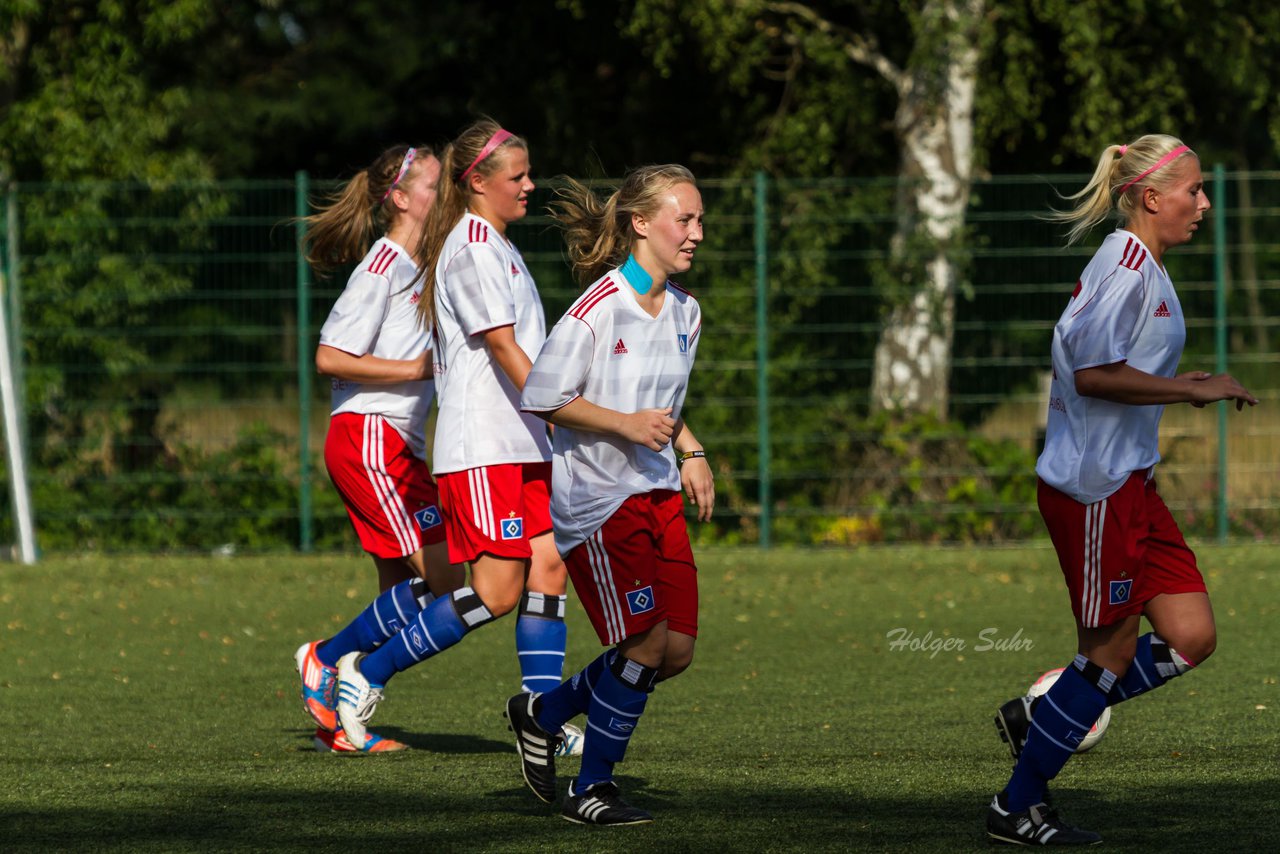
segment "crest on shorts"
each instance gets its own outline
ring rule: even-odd
[[[652,610],[655,606],[654,598],[651,585],[637,590],[625,593],[629,610],[632,615],[638,615]]]
[[[523,517],[510,517],[501,521],[500,526],[501,540],[518,540],[523,538]]]
[[[1119,605],[1127,603],[1130,598],[1133,579],[1118,581],[1110,581],[1110,587],[1109,604],[1114,605]]]
[[[439,525],[442,521],[440,513],[436,505],[430,505],[415,512],[414,517],[418,524],[420,530],[424,531]]]

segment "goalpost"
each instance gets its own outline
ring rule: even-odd
[[[8,308],[10,282],[4,265],[0,265],[0,402],[2,406],[14,524],[18,540],[18,555],[23,564],[32,565],[36,560],[33,513],[26,470],[26,454],[23,445],[23,432],[20,426],[20,409],[9,337],[10,322]],[[15,211],[10,198],[5,217],[7,250],[4,254],[7,260],[13,248],[14,220]]]

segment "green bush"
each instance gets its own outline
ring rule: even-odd
[[[297,549],[300,538],[298,499],[299,488],[296,443],[277,431],[258,423],[245,428],[231,447],[209,452],[193,445],[179,445],[154,458],[152,470],[122,473],[92,455],[65,455],[54,469],[32,483],[40,548],[47,551],[268,551]],[[358,548],[340,498],[329,483],[319,456],[311,464],[315,548],[327,551]],[[4,513],[3,527],[12,530],[12,520]]]

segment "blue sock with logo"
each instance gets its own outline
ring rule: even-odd
[[[1115,674],[1089,661],[1085,656],[1078,654],[1036,706],[1028,738],[1005,790],[1008,808],[1012,812],[1019,812],[1043,801],[1047,783],[1056,776],[1106,707],[1108,694],[1116,681]]]
[[[566,596],[530,592],[524,594],[520,603],[515,631],[516,647],[522,675],[522,690],[539,693],[551,691],[561,683],[567,637],[567,628],[564,620]]]
[[[335,667],[339,658],[352,651],[372,652],[394,636],[412,620],[435,598],[423,580],[414,578],[400,583],[384,591],[350,623],[330,639],[317,647],[317,658],[326,666]]]
[[[609,649],[577,673],[554,689],[541,695],[535,705],[537,722],[546,732],[556,733],[570,720],[580,714],[585,714],[589,711],[591,696],[603,673],[618,655],[617,649]]]
[[[617,655],[608,667],[603,667],[590,699],[581,768],[573,788],[578,793],[595,784],[613,779],[613,766],[623,759],[627,746],[657,680],[657,671]]]
[[[427,607],[390,642],[366,656],[360,663],[360,671],[372,685],[381,686],[392,676],[454,645],[470,631],[495,619],[471,587],[463,587],[444,597],[438,598]]]
[[[1108,696],[1108,705],[1115,705],[1161,686],[1171,679],[1181,675],[1195,666],[1152,631],[1139,637],[1134,658],[1127,673],[1115,683]]]

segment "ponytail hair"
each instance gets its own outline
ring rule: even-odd
[[[696,179],[690,170],[678,164],[640,166],[626,174],[620,187],[603,201],[591,188],[573,179],[565,178],[551,206],[551,218],[563,232],[572,272],[581,285],[589,285],[611,269],[621,266],[632,252],[635,236],[631,221],[633,213],[651,219],[662,205],[664,194],[673,186],[686,183],[696,187]]]
[[[1080,192],[1062,198],[1076,201],[1075,206],[1065,211],[1053,211],[1044,218],[1068,224],[1067,245],[1077,243],[1097,224],[1108,218],[1114,210],[1120,225],[1126,224],[1138,209],[1141,188],[1147,185],[1163,191],[1178,177],[1178,170],[1169,168],[1183,153],[1196,155],[1176,137],[1162,134],[1148,134],[1127,145],[1109,145],[1103,150],[1091,179]]]
[[[362,258],[374,240],[389,229],[396,212],[390,201],[390,191],[403,184],[407,173],[402,174],[402,169],[408,165],[435,155],[431,148],[399,145],[387,149],[365,169],[359,172],[322,204],[315,214],[299,219],[308,226],[302,241],[306,260],[322,275]]]
[[[505,152],[512,147],[527,150],[527,143],[520,136],[510,135],[486,150],[487,144],[504,131],[499,123],[483,116],[460,133],[456,139],[446,145],[440,157],[441,177],[437,197],[426,219],[417,251],[423,283],[422,296],[418,303],[419,318],[428,329],[434,321],[434,295],[436,284],[436,273],[445,240],[468,209],[472,193],[468,181],[471,174],[492,175],[505,160]]]

